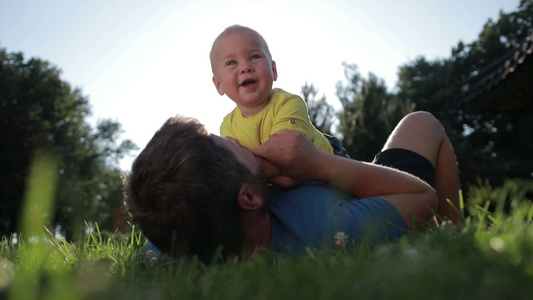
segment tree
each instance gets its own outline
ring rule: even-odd
[[[331,134],[331,128],[333,124],[333,120],[335,116],[334,108],[326,102],[326,97],[324,96],[317,100],[316,97],[318,91],[313,84],[310,85],[306,82],[304,86],[302,86],[301,92],[304,100],[308,107],[309,116],[310,120],[315,127],[320,131],[327,134]]]
[[[95,132],[85,120],[91,114],[87,98],[82,95],[80,90],[71,88],[69,84],[60,79],[60,71],[45,61],[35,58],[25,61],[22,53],[7,53],[5,49],[0,49],[0,121],[0,190],[2,202],[0,209],[0,234],[5,235],[15,232],[28,173],[29,164],[35,152],[46,149],[56,154],[59,158],[59,179],[56,200],[56,213],[55,222],[67,229],[78,222],[82,225],[82,219],[105,222],[107,213],[112,210],[111,205],[116,206],[116,193],[120,194],[121,184],[118,160],[136,147],[131,141],[125,140],[119,146],[115,144],[121,132],[120,124],[107,120],[100,121]]]
[[[415,102],[417,110],[426,110],[437,116],[442,122],[455,147],[464,181],[475,182],[478,176],[490,178],[499,183],[498,178],[518,176],[530,176],[525,167],[520,167],[520,162],[528,158],[533,150],[527,143],[533,129],[531,121],[531,113],[519,110],[502,111],[498,110],[475,111],[469,110],[461,104],[459,100],[465,80],[480,73],[491,64],[498,63],[499,58],[516,49],[533,34],[533,0],[522,0],[517,10],[510,13],[500,12],[499,19],[495,22],[489,19],[476,40],[469,44],[460,41],[451,51],[451,57],[428,62],[423,56],[400,67],[398,86],[398,97]],[[511,98],[497,101],[511,101]]]
[[[357,66],[344,63],[345,73],[347,83],[338,82],[336,93],[342,105],[343,109],[339,114],[340,123],[339,130],[343,137],[343,145],[350,156],[359,160],[369,161],[373,159],[374,155],[381,149],[390,133],[403,116],[412,111],[413,108],[409,101],[401,101],[394,95],[388,92],[383,79],[378,79],[374,74],[370,73],[368,79],[363,78],[359,72]]]

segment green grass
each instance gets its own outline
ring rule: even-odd
[[[533,299],[533,205],[527,194],[533,192],[533,183],[529,181],[507,181],[502,187],[494,188],[483,183],[471,188],[464,205],[470,216],[464,219],[464,227],[458,229],[449,225],[439,228],[433,225],[427,233],[412,233],[397,242],[373,247],[361,245],[353,249],[310,251],[297,259],[269,254],[258,255],[245,262],[232,261],[206,266],[195,260],[167,261],[151,261],[140,256],[144,241],[142,235],[133,228],[129,234],[114,234],[100,231],[98,227],[73,243],[58,240],[47,230],[36,230],[37,226],[46,226],[46,218],[40,223],[35,221],[36,216],[46,216],[51,204],[41,204],[40,210],[30,203],[26,214],[32,214],[34,219],[27,217],[24,222],[30,222],[16,244],[6,236],[0,243],[0,299],[287,299]],[[43,201],[42,193],[29,193],[28,201]],[[38,189],[39,184],[50,184],[36,182],[31,186]]]

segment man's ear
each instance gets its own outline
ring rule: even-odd
[[[223,89],[219,80],[214,76],[213,75],[212,80],[218,92],[222,97],[225,93]]]
[[[276,81],[278,77],[276,64],[275,61],[272,61],[272,66],[273,76],[273,80]]]
[[[255,186],[254,184],[249,183],[245,183],[241,188],[238,193],[237,197],[237,201],[239,206],[242,210],[254,210],[261,209],[263,205],[263,200],[261,194]]]

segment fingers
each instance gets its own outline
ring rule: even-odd
[[[269,143],[268,142],[261,145],[257,148],[252,150],[252,152],[255,156],[259,157],[264,158],[273,162],[275,162],[275,159],[283,155],[285,151],[285,150],[277,145],[276,145],[272,143],[273,142]]]
[[[288,188],[296,186],[299,182],[295,181],[293,178],[283,175],[279,176],[276,176],[269,179],[269,182],[275,185],[281,186],[283,187]]]
[[[275,163],[279,163],[281,159],[286,158],[298,151],[297,146],[300,142],[297,142],[303,138],[307,140],[302,134],[297,131],[291,130],[284,130],[273,135],[264,143],[257,148],[252,151],[255,155],[269,160]]]
[[[269,179],[272,183],[283,186],[288,187],[294,186],[295,184],[310,180],[317,176],[321,162],[322,152],[313,145],[305,135],[297,131],[286,130],[271,136],[268,141],[257,148],[253,150],[253,154],[257,157],[263,158],[271,162],[279,170],[281,170],[281,176],[274,176]]]
[[[284,131],[282,131],[278,133],[271,136],[270,137],[266,142],[262,144],[257,148],[252,151],[255,155],[263,157],[271,156],[272,155],[276,155],[277,151],[278,152],[284,151],[282,150],[283,140],[285,136]]]
[[[256,156],[256,158],[262,171],[266,178],[270,178],[276,176],[282,175],[281,171],[276,165],[269,161],[263,158],[259,157]]]

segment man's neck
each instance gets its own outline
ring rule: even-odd
[[[271,222],[270,215],[267,213],[260,215],[259,219],[255,220],[252,222],[244,222],[246,234],[245,241],[243,247],[243,256],[247,257],[256,252],[261,252],[265,249],[269,248],[270,244],[271,232]]]

